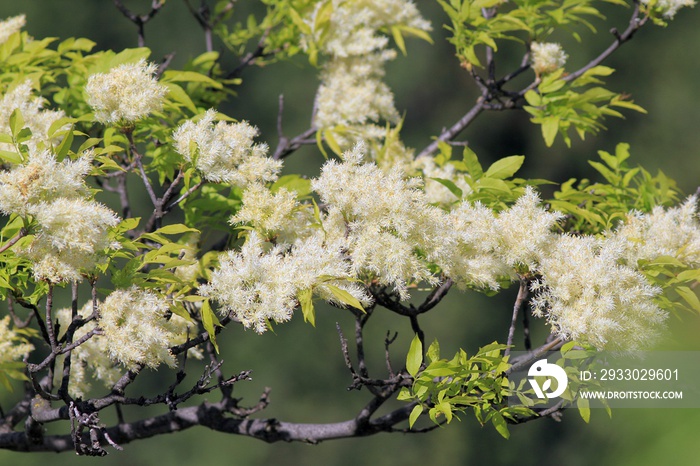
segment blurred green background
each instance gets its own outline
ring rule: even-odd
[[[511,440],[504,440],[489,426],[482,429],[471,415],[428,434],[382,434],[368,438],[333,441],[314,446],[299,444],[265,444],[256,440],[216,433],[200,428],[125,445],[125,450],[101,459],[77,458],[72,454],[22,454],[0,451],[0,465],[68,464],[230,464],[253,465],[275,464],[343,465],[366,464],[399,465],[427,463],[445,465],[617,465],[700,464],[700,410],[629,410],[617,409],[610,420],[602,410],[593,410],[591,425],[586,426],[574,409],[566,412],[561,423],[547,419],[511,428]],[[667,28],[647,26],[606,63],[618,71],[606,81],[612,90],[631,94],[636,102],[649,111],[648,116],[626,112],[626,120],[607,120],[609,131],[583,141],[574,140],[574,148],[569,151],[559,139],[551,149],[544,146],[538,128],[530,124],[524,111],[484,114],[464,135],[485,164],[507,155],[526,154],[523,176],[563,181],[574,175],[579,178],[595,176],[587,161],[600,149],[611,151],[618,142],[632,143],[632,163],[640,163],[653,173],[659,168],[677,181],[686,194],[694,193],[700,183],[698,160],[700,75],[698,11],[683,9]],[[352,417],[369,398],[369,393],[344,390],[351,380],[343,364],[334,325],[337,320],[348,336],[353,321],[339,310],[330,308],[319,311],[316,330],[297,318],[262,336],[236,328],[227,328],[221,338],[226,369],[230,373],[252,368],[253,381],[236,385],[236,393],[253,405],[265,385],[272,387],[271,405],[262,415],[295,422],[341,421]],[[390,64],[387,79],[396,94],[397,108],[407,113],[403,140],[420,151],[440,129],[455,122],[472,104],[476,94],[468,75],[458,66],[440,25],[445,18],[434,0],[418,0],[418,8],[433,21],[435,46],[413,40],[408,42],[408,55]],[[246,70],[238,95],[223,111],[236,118],[246,119],[261,128],[262,139],[275,146],[278,95],[285,94],[284,128],[288,137],[308,128],[317,73],[301,60]],[[3,0],[0,4],[0,18],[25,12],[28,22],[26,29],[36,37],[87,37],[97,42],[97,49],[136,47],[136,28],[117,12],[110,0]],[[422,319],[429,340],[438,337],[445,357],[463,347],[469,352],[496,339],[505,341],[515,289],[510,289],[491,299],[475,294],[452,293],[443,305]],[[175,50],[175,67],[204,51],[204,40],[196,22],[189,16],[183,2],[171,0],[146,28],[146,41],[154,61]],[[401,365],[411,334],[409,324],[385,314],[373,317],[365,339],[375,373],[381,374],[385,331],[400,332],[392,354],[396,365]],[[608,9],[609,22],[596,22],[602,32],[579,45],[565,36],[558,36],[570,56],[568,70],[586,63],[610,43],[609,27],[625,28],[628,10]],[[700,349],[697,338],[700,322],[695,316],[671,322],[678,348]],[[286,162],[286,170],[315,174],[323,159],[312,147],[298,152]],[[142,13],[148,10],[151,0],[133,0],[124,4]],[[151,382],[170,383],[173,373],[148,373]],[[226,51],[229,69],[234,67],[238,58]],[[126,411],[127,420],[144,414]],[[543,333],[543,322],[535,322],[537,332]],[[2,393],[3,406],[13,396]],[[148,392],[154,384],[144,382],[143,389]]]

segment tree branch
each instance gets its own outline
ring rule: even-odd
[[[117,425],[103,430],[100,445],[108,444],[105,435],[117,444],[122,445],[138,440],[169,433],[180,432],[195,426],[203,426],[215,431],[254,438],[270,443],[281,441],[295,441],[314,444],[327,440],[366,436],[389,431],[397,424],[407,420],[414,405],[409,404],[373,420],[368,418],[381,404],[383,400],[372,400],[354,419],[333,423],[313,424],[285,422],[274,419],[242,419],[232,418],[224,405],[220,403],[204,403],[198,406],[186,407],[160,415],[130,423]],[[44,435],[38,443],[31,441],[25,432],[0,433],[0,448],[14,451],[35,452],[62,452],[74,450],[74,443],[71,435]],[[88,433],[82,433],[82,442],[89,443],[93,442]]]

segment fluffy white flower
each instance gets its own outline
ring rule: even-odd
[[[259,333],[267,331],[267,321],[284,322],[290,319],[297,305],[296,296],[297,290],[293,283],[297,272],[295,265],[284,259],[283,248],[278,245],[265,253],[262,238],[253,231],[239,252],[229,251],[221,258],[219,268],[212,272],[210,282],[199,290],[201,295],[211,297],[220,303],[222,313],[232,312],[247,328],[252,327]]]
[[[296,192],[290,191],[283,187],[273,194],[265,185],[255,183],[251,185],[243,192],[242,207],[229,221],[233,224],[242,224],[247,223],[261,232],[274,232],[284,230],[294,233],[296,229],[303,226],[298,224],[296,212],[301,208],[296,199]]]
[[[695,0],[642,0],[642,3],[648,6],[654,7],[661,11],[664,17],[668,19],[672,19],[680,8],[685,7],[692,7],[696,4]]]
[[[8,215],[14,213],[26,218],[28,214],[35,215],[39,204],[51,201],[58,198],[74,198],[87,196],[88,190],[83,178],[90,172],[92,156],[88,153],[73,162],[67,158],[58,163],[55,156],[47,151],[30,153],[28,161],[9,170],[0,172],[0,211]]]
[[[401,171],[395,170],[387,174],[372,163],[362,163],[364,156],[364,146],[358,143],[353,150],[345,153],[343,164],[332,160],[323,165],[321,176],[312,182],[312,187],[329,207],[327,217],[322,221],[330,242],[344,242],[357,274],[365,278],[375,278],[382,284],[393,286],[403,299],[408,299],[407,284],[425,281],[435,283],[437,279],[419,256],[419,251],[428,251],[441,241],[442,233],[439,229],[441,210],[430,205],[422,192],[420,178],[405,179]]]
[[[382,119],[392,122],[396,122],[399,116],[394,104],[393,94],[387,85],[380,80],[384,75],[383,62],[396,54],[387,52],[380,54],[375,54],[367,56],[336,59],[330,61],[324,68],[321,78],[322,82],[318,90],[315,103],[314,125],[320,128],[332,127],[338,125],[350,126],[355,125],[363,125],[369,122],[377,122]]]
[[[533,42],[531,45],[531,57],[532,67],[536,74],[539,75],[550,73],[564,66],[568,57],[568,56],[563,50],[560,44],[556,43],[545,43]]]
[[[652,301],[661,291],[649,284],[641,274],[633,268],[619,264],[624,247],[616,240],[562,235],[546,255],[542,257],[538,271],[542,278],[531,286],[536,296],[532,299],[533,313],[538,316],[546,316],[554,331],[561,336],[590,343],[599,349],[618,351],[632,351],[649,347],[659,335],[659,330],[668,315]]]
[[[528,186],[523,196],[519,198],[513,206],[500,213],[495,222],[495,229],[498,233],[499,245],[496,251],[503,261],[511,267],[523,265],[532,270],[536,268],[539,260],[556,238],[552,230],[558,220],[562,218],[561,214],[556,212],[552,213],[539,206],[540,202],[539,196],[532,187]]]
[[[29,79],[3,94],[0,104],[0,133],[11,134],[9,122],[10,116],[18,108],[24,120],[24,126],[31,130],[32,136],[28,141],[24,142],[31,150],[37,150],[37,145],[40,141],[46,146],[59,143],[60,139],[50,139],[47,131],[55,121],[65,116],[64,111],[43,110],[44,101],[39,97],[33,97],[32,85]],[[16,150],[11,143],[0,143],[0,149],[11,151]]]
[[[167,88],[159,83],[155,75],[157,69],[156,65],[141,59],[138,63],[122,64],[114,68],[110,72],[91,75],[86,86],[87,101],[95,111],[95,119],[100,122],[106,124],[129,125],[153,112],[162,109],[162,101],[167,92]]]
[[[414,3],[406,0],[369,0],[350,1],[334,0],[328,27],[322,30],[315,30],[316,16],[324,2],[318,2],[312,15],[308,18],[307,22],[312,28],[312,38],[306,38],[307,41],[313,40],[321,43],[323,52],[336,57],[343,57],[365,55],[385,48],[389,39],[378,31],[383,28],[388,29],[392,26],[401,25],[424,31],[430,30],[430,23],[422,18]]]
[[[315,102],[313,125],[320,129],[343,127],[334,135],[342,150],[347,149],[359,139],[370,140],[384,137],[383,128],[377,126],[382,120],[392,123],[398,122],[399,114],[395,107],[393,93],[382,80],[384,76],[384,64],[396,56],[395,50],[388,49],[389,39],[385,33],[397,27],[406,27],[416,31],[430,31],[430,23],[423,19],[413,3],[405,0],[351,1],[333,0],[329,11],[327,2],[317,2],[314,10],[306,20],[310,27],[311,34],[302,38],[302,44],[314,43],[329,59],[324,66]],[[328,21],[318,21],[317,15],[329,13]]]
[[[186,340],[191,323],[173,313],[166,319],[169,304],[164,298],[150,291],[133,286],[128,289],[117,290],[111,293],[99,307],[98,325],[103,330],[110,357],[129,368],[141,363],[150,368],[155,368],[163,362],[172,368],[176,365],[176,361],[169,348]]]
[[[700,265],[700,223],[697,216],[697,200],[696,196],[691,196],[679,207],[665,209],[660,206],[655,207],[650,213],[633,212],[629,214],[626,220],[613,234],[625,239],[626,250],[625,257],[630,266],[636,266],[638,260],[653,260],[662,255],[675,257],[689,265],[695,266]]]
[[[253,138],[258,135],[258,130],[246,122],[232,123],[221,121],[215,124],[216,112],[210,108],[196,124],[189,120],[176,129],[173,135],[176,150],[189,161],[194,161],[195,165],[209,181],[224,182],[242,186],[257,182],[267,182],[276,180],[282,163],[265,156],[268,149],[267,145],[254,143]]]
[[[479,203],[462,202],[445,216],[440,229],[443,233],[443,238],[429,257],[441,267],[446,275],[453,279],[458,286],[462,288],[466,287],[487,288],[494,290],[500,289],[499,281],[504,278],[510,279],[514,277],[514,271],[494,252],[499,249],[501,242],[501,234],[496,227],[496,218],[493,211]]]
[[[372,305],[372,299],[364,287],[355,281],[356,276],[351,265],[344,252],[344,245],[339,243],[327,243],[324,233],[320,233],[296,242],[291,249],[288,259],[297,270],[293,281],[295,286],[299,290],[312,290],[314,294],[327,301],[344,308],[346,304],[339,300],[329,287],[331,285],[346,291],[360,302],[364,306]]]
[[[122,375],[122,369],[109,356],[109,349],[107,343],[107,339],[100,335],[95,335],[71,351],[70,379],[68,388],[69,394],[75,398],[84,398],[92,388],[92,381],[99,381],[107,388],[111,388]],[[57,310],[56,315],[61,331],[60,338],[64,335],[71,323],[72,312],[70,308]],[[97,327],[96,321],[92,320],[76,330],[73,336],[73,341],[77,341]],[[90,317],[93,312],[92,302],[88,301],[78,312],[77,317],[84,319]],[[56,371],[56,385],[60,384],[60,377],[62,377],[62,371]],[[62,355],[58,360],[59,364],[66,359]]]
[[[12,17],[9,17],[2,21],[0,21],[0,44],[6,42],[9,37],[20,30],[25,26],[26,22],[26,18],[24,14]]]
[[[34,350],[34,346],[28,342],[22,337],[12,330],[10,328],[10,316],[6,316],[0,320],[0,366],[6,363],[20,361],[28,354]]]
[[[24,247],[16,249],[17,254],[29,260],[36,278],[53,282],[80,281],[82,272],[91,272],[102,258],[101,252],[109,247],[117,248],[119,244],[112,244],[107,231],[119,222],[115,213],[97,202],[80,198],[72,199],[60,198],[52,202],[41,203],[35,206],[35,215],[38,226],[32,241]]]
[[[282,245],[276,245],[267,250],[261,236],[252,231],[240,252],[230,251],[221,259],[219,268],[213,271],[209,283],[200,288],[200,294],[214,299],[221,304],[221,311],[224,315],[230,312],[248,328],[252,326],[257,333],[266,332],[269,321],[284,322],[289,320],[298,304],[297,297],[300,291],[309,290],[324,299],[340,304],[328,285],[343,289],[365,304],[369,304],[372,300],[362,287],[348,279],[353,278],[351,268],[338,246],[328,246],[322,236],[318,235],[299,242],[290,248]]]

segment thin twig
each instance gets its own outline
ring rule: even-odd
[[[26,228],[22,227],[15,236],[4,245],[0,247],[0,253],[4,252],[15,244],[23,237],[29,232]]]
[[[518,314],[523,304],[527,298],[528,294],[529,280],[522,276],[520,279],[518,294],[513,308],[513,312],[508,334],[505,352],[504,351],[504,356],[508,356],[510,354],[513,343]]]
[[[484,97],[480,97],[475,105],[459,120],[448,129],[442,132],[435,140],[419,153],[418,157],[431,155],[437,151],[439,142],[449,141],[455,138],[463,130],[484,110],[485,101]]]
[[[550,342],[542,346],[526,357],[518,361],[505,371],[505,375],[509,375],[523,368],[531,363],[544,354],[548,351],[555,349],[562,344],[563,344],[564,340],[562,337],[558,337]]]
[[[640,7],[638,2],[634,2],[634,8],[628,26],[625,31],[621,34],[614,28],[610,32],[615,36],[615,40],[610,46],[594,59],[585,66],[563,78],[565,82],[570,82],[576,79],[592,68],[597,66],[613,53],[619,47],[633,37],[637,30],[644,26],[649,16],[639,17]]]

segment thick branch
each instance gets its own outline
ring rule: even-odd
[[[219,432],[252,437],[269,443],[281,441],[296,441],[315,444],[326,440],[355,437],[361,437],[391,430],[392,426],[407,420],[414,405],[406,405],[374,420],[366,420],[363,415],[365,410],[372,411],[379,402],[373,401],[354,419],[334,423],[318,424],[292,423],[271,419],[232,419],[223,405],[205,403],[198,406],[180,408],[165,414],[127,424],[121,424],[103,430],[113,441],[121,445],[137,440],[185,430],[195,426],[203,426]],[[45,435],[39,443],[32,443],[24,432],[0,433],[0,448],[16,451],[32,452],[49,451],[58,452],[73,451],[74,445],[70,435]],[[86,442],[91,442],[90,438],[85,433],[82,439]],[[107,444],[103,437],[102,443]]]

